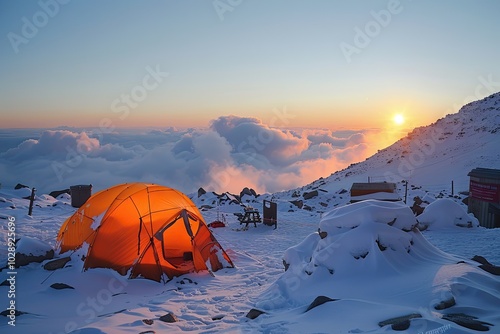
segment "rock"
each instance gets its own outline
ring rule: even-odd
[[[64,258],[59,258],[46,263],[44,266],[44,269],[47,270],[52,271],[54,270],[63,268],[66,264],[66,263],[70,261],[72,259],[69,257],[62,257]]]
[[[206,192],[201,186],[198,190],[197,195],[198,193],[198,198],[207,193]]]
[[[11,315],[10,310],[5,310],[1,312],[0,313],[1,316],[5,316],[6,317]],[[28,314],[30,313],[20,311],[16,309],[14,314],[16,317],[24,314]]]
[[[480,263],[479,268],[492,274],[498,276],[500,276],[500,266],[496,266],[492,264],[485,258],[481,256],[476,255],[471,259],[474,261]]]
[[[294,200],[289,202],[291,203],[300,209],[302,209],[303,205],[303,201],[301,200]]]
[[[159,320],[164,322],[171,323],[178,322],[178,318],[172,313],[170,312],[160,317]]]
[[[485,257],[477,255],[476,255],[470,260],[472,260],[481,264],[486,265],[492,265]]]
[[[15,267],[17,268],[28,265],[28,264],[33,263],[40,263],[46,260],[52,259],[54,255],[54,251],[50,249],[46,254],[37,256],[18,253],[15,254]]]
[[[18,190],[24,188],[30,188],[27,186],[19,183],[13,188],[16,190]]]
[[[407,330],[410,326],[410,320],[404,320],[398,323],[392,324],[391,327],[394,331],[402,331]]]
[[[300,192],[296,190],[296,191],[293,192],[291,196],[292,197],[297,198],[295,197],[300,197]]]
[[[154,320],[150,319],[143,319],[142,322],[147,325],[152,325],[154,322]]]
[[[154,334],[157,332],[150,330],[146,331],[145,331],[138,333],[141,334]]]
[[[246,187],[240,192],[239,197],[241,198],[245,195],[249,196],[258,197],[258,195],[255,191],[255,190],[251,188]]]
[[[16,243],[16,248],[15,261],[16,267],[20,267],[35,262],[39,263],[54,257],[54,251],[51,246],[41,241],[36,239],[23,236]]]
[[[380,251],[384,251],[388,248],[382,244],[381,243],[378,238],[376,241],[376,243],[377,245],[380,250]]]
[[[397,330],[392,327],[394,326],[397,328],[402,328],[408,325],[407,329],[409,326],[409,321],[415,318],[419,318],[423,317],[421,315],[417,313],[412,313],[414,314],[411,314],[394,318],[391,318],[384,321],[379,322],[378,324],[381,328],[382,327],[389,325],[391,325],[392,330]]]
[[[216,315],[218,316],[213,316],[212,319],[214,321],[220,320],[224,318],[224,315]]]
[[[303,198],[306,200],[311,199],[315,197],[319,194],[317,190],[313,190],[315,191],[307,192],[306,191],[303,195]]]
[[[14,203],[10,200],[7,199],[3,197],[0,197],[0,208],[8,208],[15,209],[16,207]]]
[[[261,311],[253,308],[247,313],[246,317],[250,319],[255,319],[262,314],[264,314],[267,312]]]
[[[245,187],[240,193],[240,195],[239,193],[240,198],[244,196],[244,195],[248,195],[250,196],[253,194],[249,191],[251,190],[247,187]]]
[[[64,283],[55,283],[50,286],[50,287],[57,290],[68,289],[73,289],[75,288]]]
[[[314,300],[308,307],[305,312],[307,312],[316,307],[328,302],[335,301],[339,300],[337,299],[333,299],[326,296],[319,296],[314,299]]]
[[[312,207],[308,205],[304,205],[302,209],[309,211],[313,211],[313,208]]]
[[[423,203],[424,203],[420,197],[417,196],[413,198],[414,202],[412,206],[410,207],[414,214],[417,216],[423,213],[424,209],[421,205]]]
[[[494,275],[499,276],[500,276],[500,267],[491,265],[480,265],[479,268]]]
[[[481,321],[476,317],[467,315],[462,313],[455,313],[443,315],[442,319],[444,319],[456,323],[456,324],[466,328],[478,331],[489,331],[489,326],[493,326],[492,324]]]
[[[284,260],[282,261],[285,269],[285,271],[287,271],[290,265],[289,263],[288,263]],[[4,283],[7,282],[6,286],[7,285],[11,284],[6,281],[4,281]],[[2,284],[3,286],[3,283]]]
[[[56,198],[62,194],[66,193],[66,194],[70,195],[70,189],[68,188],[69,189],[59,190],[53,191],[48,194],[54,198]]]
[[[457,304],[456,303],[456,302],[453,296],[451,298],[444,301],[442,301],[433,307],[437,310],[443,310],[451,307]]]

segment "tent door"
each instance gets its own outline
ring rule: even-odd
[[[162,254],[163,258],[175,268],[184,271],[189,272],[194,270],[192,246],[193,233],[190,225],[189,218],[193,218],[184,208],[175,219],[167,224],[155,234],[156,239],[161,241]],[[168,236],[169,230],[175,223],[180,224],[184,223],[185,229],[189,238],[189,249],[178,250],[174,253],[172,251],[172,247],[169,243],[171,240],[172,236]],[[178,222],[181,218],[183,222]]]

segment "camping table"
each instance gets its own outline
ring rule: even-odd
[[[246,210],[244,214],[240,220],[240,226],[241,224],[245,224],[247,225],[243,228],[247,229],[249,224],[252,223],[253,223],[256,228],[256,222],[261,222],[261,218],[259,212],[256,210]]]

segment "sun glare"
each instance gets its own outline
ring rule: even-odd
[[[396,114],[395,116],[394,114],[393,120],[396,125],[402,125],[405,121],[405,119],[403,115],[401,114]]]

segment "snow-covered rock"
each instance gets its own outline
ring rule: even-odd
[[[479,226],[479,223],[473,214],[468,214],[461,205],[450,199],[439,199],[425,207],[424,212],[418,216],[419,227],[421,230],[428,229],[434,230],[450,228],[463,227],[470,228]]]
[[[31,237],[23,236],[16,243],[16,259],[15,263],[16,267],[23,266],[33,262],[41,262],[47,259],[52,259],[54,255],[54,251],[50,245],[40,240]]]

